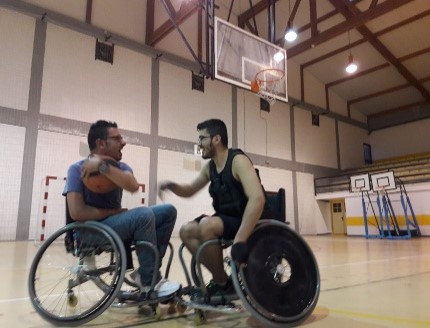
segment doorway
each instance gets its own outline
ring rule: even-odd
[[[345,200],[343,199],[338,199],[334,200],[331,200],[330,203],[332,223],[332,233],[335,234],[340,234],[344,235],[346,234],[345,209]]]

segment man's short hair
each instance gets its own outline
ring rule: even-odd
[[[108,129],[111,128],[116,128],[118,127],[116,122],[107,121],[103,120],[98,120],[98,121],[92,124],[88,133],[88,137],[87,138],[90,151],[94,150],[96,147],[96,140],[99,139],[106,139],[108,136]]]
[[[207,130],[211,137],[218,135],[220,135],[223,146],[227,148],[228,146],[228,138],[227,129],[225,124],[222,120],[218,119],[209,119],[198,124],[197,127],[197,131],[203,130],[205,129]]]

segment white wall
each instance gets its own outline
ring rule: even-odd
[[[430,119],[420,121],[372,132],[369,137],[372,148],[372,154],[373,160],[379,160],[388,158],[408,155],[413,154],[426,153],[430,153],[430,144],[427,137],[430,126]]]
[[[121,47],[115,47],[114,56],[114,65],[94,59],[95,46],[96,42],[94,38],[48,23],[41,103],[41,113],[82,121],[93,122],[102,117],[109,120],[114,120],[124,129],[150,133],[151,72],[151,62],[150,58]]]
[[[340,168],[356,167],[362,164],[362,142],[372,143],[374,159],[417,152],[428,152],[429,148],[422,137],[428,129],[429,121],[424,121],[405,126],[374,132],[368,137],[361,129],[338,122],[339,150],[337,146],[335,119],[320,115],[320,127],[311,125],[311,112],[279,102],[272,106],[270,113],[260,111],[258,98],[248,92],[219,81],[205,79],[205,93],[191,89],[191,71],[166,62],[161,57],[157,62],[149,55],[115,45],[113,65],[94,59],[95,37],[47,22],[42,84],[29,91],[35,27],[43,25],[31,17],[0,8],[0,79],[0,136],[9,141],[0,151],[12,168],[0,166],[0,177],[3,186],[4,212],[8,213],[8,219],[0,222],[0,239],[13,239],[15,235],[21,186],[22,168],[27,169],[33,165],[23,162],[24,146],[35,147],[32,195],[29,234],[31,238],[38,238],[41,200],[44,191],[43,182],[47,175],[59,177],[50,186],[49,208],[57,223],[46,229],[53,229],[62,222],[64,201],[60,195],[68,166],[81,157],[80,146],[87,141],[82,126],[101,118],[117,121],[120,128],[139,136],[126,139],[128,144],[124,150],[124,160],[132,166],[139,181],[146,184],[146,191],[133,196],[125,195],[124,202],[128,207],[140,203],[143,197],[147,200],[150,177],[184,181],[194,178],[203,163],[185,148],[196,141],[196,124],[209,118],[221,118],[226,122],[232,145],[233,136],[237,135],[237,146],[260,158],[275,159],[264,165],[258,164],[266,190],[287,189],[286,219],[294,225],[297,216],[299,225],[296,229],[305,234],[326,233],[330,224],[326,219],[327,205],[316,201],[313,190],[313,174],[308,172],[308,166],[337,169],[340,160]],[[138,19],[145,10],[146,1],[133,0],[124,8],[115,0],[93,1],[92,24],[143,44],[146,25]],[[176,234],[181,223],[204,212],[211,212],[210,199],[205,190],[193,199],[184,200],[172,195],[165,196],[178,207],[179,215]],[[82,22],[85,20],[86,0],[65,0],[60,3],[54,0],[31,0],[30,3],[60,12]],[[325,86],[305,71],[306,86],[305,101],[324,108],[325,104]],[[193,59],[176,30],[157,45],[158,49],[166,49],[186,59]],[[293,61],[289,61],[288,77],[289,95],[300,99],[300,66]],[[197,41],[195,27],[197,17],[193,16],[181,25],[187,32],[187,37],[194,46]],[[346,114],[345,102],[331,92],[334,113]],[[40,112],[38,104],[33,103],[33,112],[28,113],[29,94],[36,95],[41,90]],[[158,85],[152,85],[153,66],[159,68]],[[157,2],[155,16],[166,18]],[[32,135],[25,139],[26,127],[32,124]],[[294,174],[297,178],[297,195],[293,188]],[[158,94],[158,107],[150,101]],[[174,0],[173,6],[178,9],[182,2]],[[160,144],[160,137],[166,137],[166,144]],[[158,120],[151,116],[154,111],[158,116]],[[123,15],[130,18],[124,23]],[[156,167],[151,167],[150,163],[158,163]],[[151,154],[158,154],[155,160]],[[290,128],[294,126],[294,136]]]
[[[341,122],[338,124],[339,134],[339,139],[340,157],[341,169],[356,168],[364,165],[364,156],[363,143],[370,143],[368,133],[364,130]]]
[[[333,120],[323,116],[320,116],[320,126],[313,126],[311,122],[311,112],[297,109],[295,109],[295,122],[296,143],[295,147],[296,151],[296,160],[299,162],[325,166],[333,168],[337,168],[337,157],[336,142],[335,125]]]
[[[34,26],[35,26],[34,19],[14,12],[4,10],[0,8],[0,80],[2,81],[0,85],[0,106],[26,111],[28,104],[28,98],[30,79],[32,54],[33,50]]]

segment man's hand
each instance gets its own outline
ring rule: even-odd
[[[172,190],[172,189],[175,184],[173,182],[169,181],[164,181],[159,184],[159,186],[158,195],[161,200],[164,201],[164,192],[167,190]]]
[[[249,250],[246,242],[237,242],[232,245],[231,251],[231,255],[232,259],[238,263],[239,265],[247,263],[248,258],[249,254]]]
[[[81,178],[84,179],[90,175],[91,173],[98,172],[99,167],[102,160],[98,155],[94,155],[90,157],[83,163],[83,164],[81,168]]]

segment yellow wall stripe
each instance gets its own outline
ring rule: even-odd
[[[363,226],[364,224],[364,217],[362,216],[360,217],[347,217],[346,220],[346,225],[349,226]],[[430,225],[430,215],[416,215],[416,218],[419,226],[425,226]],[[375,218],[375,216],[369,216],[367,217],[368,221],[368,225],[376,225],[376,220],[379,224],[380,223],[380,219],[379,217]],[[396,215],[397,220],[399,225],[406,225],[406,221],[404,216]],[[412,220],[412,216],[409,215],[409,220],[413,222]],[[385,225],[385,216],[383,219]],[[389,221],[391,225],[390,217]]]

